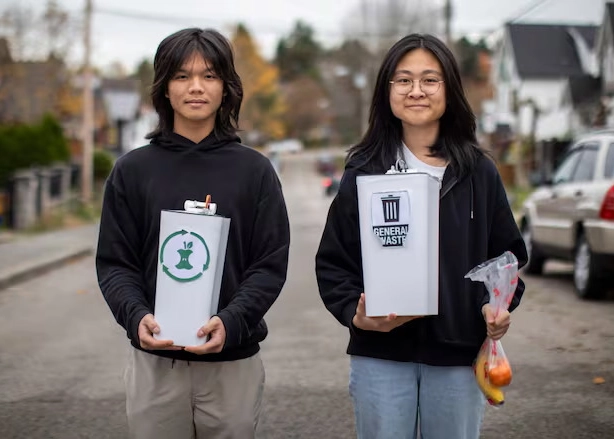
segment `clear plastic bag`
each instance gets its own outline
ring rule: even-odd
[[[518,262],[513,253],[508,251],[500,256],[487,261],[473,268],[465,277],[475,281],[484,282],[490,296],[489,302],[496,316],[499,312],[507,310],[513,298],[518,282]],[[511,384],[512,370],[508,359],[499,340],[495,341],[487,337],[480,350],[474,364],[474,370],[477,382],[489,403],[494,406],[498,406],[504,403],[504,394],[501,388]]]

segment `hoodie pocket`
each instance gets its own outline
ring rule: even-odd
[[[464,279],[454,285],[446,285],[445,281],[440,281],[439,314],[429,320],[428,331],[435,341],[442,343],[449,343],[461,346],[473,347],[480,346],[483,342],[486,335],[486,326],[478,305],[477,296],[481,294],[480,287],[470,281]]]

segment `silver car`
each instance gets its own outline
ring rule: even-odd
[[[561,259],[574,261],[574,283],[577,294],[583,298],[600,298],[613,285],[614,271],[614,131],[600,131],[582,137],[573,143],[565,157],[555,172],[552,180],[535,190],[524,203],[521,220],[521,227],[530,260],[525,268],[528,273],[538,274],[542,272],[546,258]]]

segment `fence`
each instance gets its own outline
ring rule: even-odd
[[[4,201],[3,206],[0,210],[0,224],[17,230],[26,229],[35,225],[41,218],[58,209],[68,205],[71,199],[76,180],[75,176],[79,171],[78,167],[64,164],[60,164],[49,167],[27,169],[16,172],[5,189],[4,195],[0,199]]]

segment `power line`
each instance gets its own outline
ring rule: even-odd
[[[535,0],[530,4],[523,8],[520,12],[516,13],[513,17],[506,21],[512,23],[517,21],[523,18],[550,1],[551,0]]]
[[[176,24],[183,25],[198,23],[198,27],[215,26],[228,26],[229,24],[238,23],[242,21],[241,19],[226,20],[216,20],[206,19],[199,17],[173,16],[118,9],[96,7],[93,12],[96,14],[106,15],[136,20]],[[316,35],[334,39],[338,38],[383,37],[388,36],[384,33],[380,32],[367,32],[365,29],[357,32],[339,32],[328,30],[317,30]],[[253,25],[253,24],[248,25],[248,29],[257,31],[260,33],[268,33],[278,35],[284,35],[291,32],[292,28],[283,28],[277,24],[268,23],[268,24]],[[306,24],[313,26],[311,23]]]

